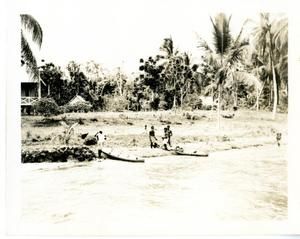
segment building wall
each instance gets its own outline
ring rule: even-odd
[[[28,83],[30,82],[22,82],[21,85],[21,96],[24,97],[36,97],[38,96],[38,92],[37,92],[38,90],[37,83],[32,83],[34,82]]]

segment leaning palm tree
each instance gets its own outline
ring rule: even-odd
[[[255,28],[253,33],[256,44],[257,49],[261,58],[264,60],[264,64],[269,68],[269,76],[272,80],[273,86],[273,111],[272,118],[275,119],[276,115],[278,100],[278,84],[279,82],[278,75],[287,82],[287,43],[288,45],[287,36],[287,18],[279,19],[280,20],[275,19],[271,22],[269,13],[260,13],[260,22]]]
[[[42,43],[43,37],[43,33],[42,29],[40,25],[35,19],[35,18],[30,15],[26,14],[22,14],[20,15],[21,19],[21,66],[25,65],[27,73],[35,80],[39,80],[39,72],[36,59],[33,53],[31,43],[32,42],[38,45],[39,49],[40,48]]]

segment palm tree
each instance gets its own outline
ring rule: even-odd
[[[279,83],[281,83],[282,84],[278,86],[284,87],[286,91],[287,94],[288,92],[288,21],[286,17],[285,17],[275,22],[274,31],[275,53],[275,58],[277,59],[277,63],[275,66],[276,72],[278,73],[279,77]],[[280,95],[279,93],[278,96]]]
[[[36,59],[33,53],[32,48],[30,45],[30,41],[36,43],[40,49],[42,43],[43,37],[43,32],[41,27],[37,21],[30,15],[26,14],[22,14],[20,15],[21,19],[21,66],[25,65],[26,66],[26,70],[33,79],[38,81],[39,88],[38,92],[39,96],[40,99],[41,95],[41,90],[40,83],[39,70],[38,68]],[[29,40],[28,37],[32,37]]]
[[[205,49],[208,54],[212,57],[215,64],[219,66],[217,71],[215,75],[215,82],[217,86],[218,90],[218,127],[220,130],[220,119],[221,103],[222,89],[225,82],[228,77],[231,73],[234,66],[237,62],[242,60],[243,55],[243,51],[245,47],[248,43],[247,41],[241,41],[242,31],[243,33],[243,26],[241,29],[236,39],[233,39],[230,32],[230,24],[231,16],[227,17],[224,13],[218,13],[214,19],[210,18],[213,26],[213,39],[214,51],[209,46],[204,40],[200,39],[200,47]],[[243,25],[247,22],[245,21]]]
[[[286,81],[287,86],[287,25],[287,19],[285,18],[278,20],[276,19],[271,22],[270,17],[268,13],[260,13],[260,23],[254,29],[254,37],[259,54],[262,59],[269,70],[269,78],[272,79],[273,87],[273,111],[272,118],[275,119],[277,110],[279,91],[279,82],[280,78]]]

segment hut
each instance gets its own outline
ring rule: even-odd
[[[32,104],[42,97],[42,87],[46,87],[46,85],[42,79],[34,79],[29,76],[26,72],[21,70],[21,80],[21,109],[22,113],[30,113],[32,106]]]
[[[78,95],[74,96],[68,103],[68,105],[75,105],[79,103],[84,103],[88,104],[89,102],[85,100],[82,96]]]

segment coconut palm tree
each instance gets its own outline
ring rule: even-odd
[[[272,118],[275,119],[277,110],[279,91],[279,83],[280,79],[285,80],[287,85],[287,28],[287,18],[279,19],[275,19],[271,21],[269,13],[260,13],[260,22],[254,29],[253,35],[256,43],[256,47],[258,51],[260,56],[264,63],[269,69],[269,78],[272,79],[273,87],[273,111]]]
[[[248,42],[244,40],[242,42],[241,38],[245,21],[236,39],[233,38],[230,32],[230,24],[231,16],[227,17],[224,13],[218,13],[213,20],[211,17],[210,19],[213,26],[213,40],[214,50],[211,49],[205,40],[200,39],[200,43],[199,47],[205,49],[206,53],[210,55],[213,60],[214,64],[218,66],[218,69],[215,75],[215,82],[217,86],[218,90],[218,127],[220,130],[220,121],[221,103],[222,89],[227,78],[231,74],[235,64],[242,59],[244,50],[246,45],[248,45]]]
[[[36,81],[38,81],[38,97],[41,98],[41,80],[39,76],[39,70],[38,68],[36,59],[33,53],[32,48],[30,44],[32,42],[36,43],[40,49],[42,43],[43,37],[43,32],[41,27],[37,21],[30,15],[26,14],[22,14],[20,15],[21,19],[21,66],[25,65],[27,73]],[[27,39],[30,38],[32,39]]]
[[[288,21],[286,17],[280,19],[275,22],[274,31],[275,53],[275,58],[277,59],[277,63],[275,66],[276,72],[278,73],[279,77],[279,86],[285,88],[287,94],[288,92]],[[280,95],[279,93],[278,96]]]
[[[21,64],[24,65],[25,63],[27,71],[35,78],[38,78],[38,71],[36,59],[31,48],[30,43],[30,39],[28,39],[28,36],[31,37],[31,41],[35,43],[36,43],[40,48],[42,43],[43,37],[43,32],[41,27],[37,21],[30,15],[26,14],[22,14],[20,15],[21,19]]]

